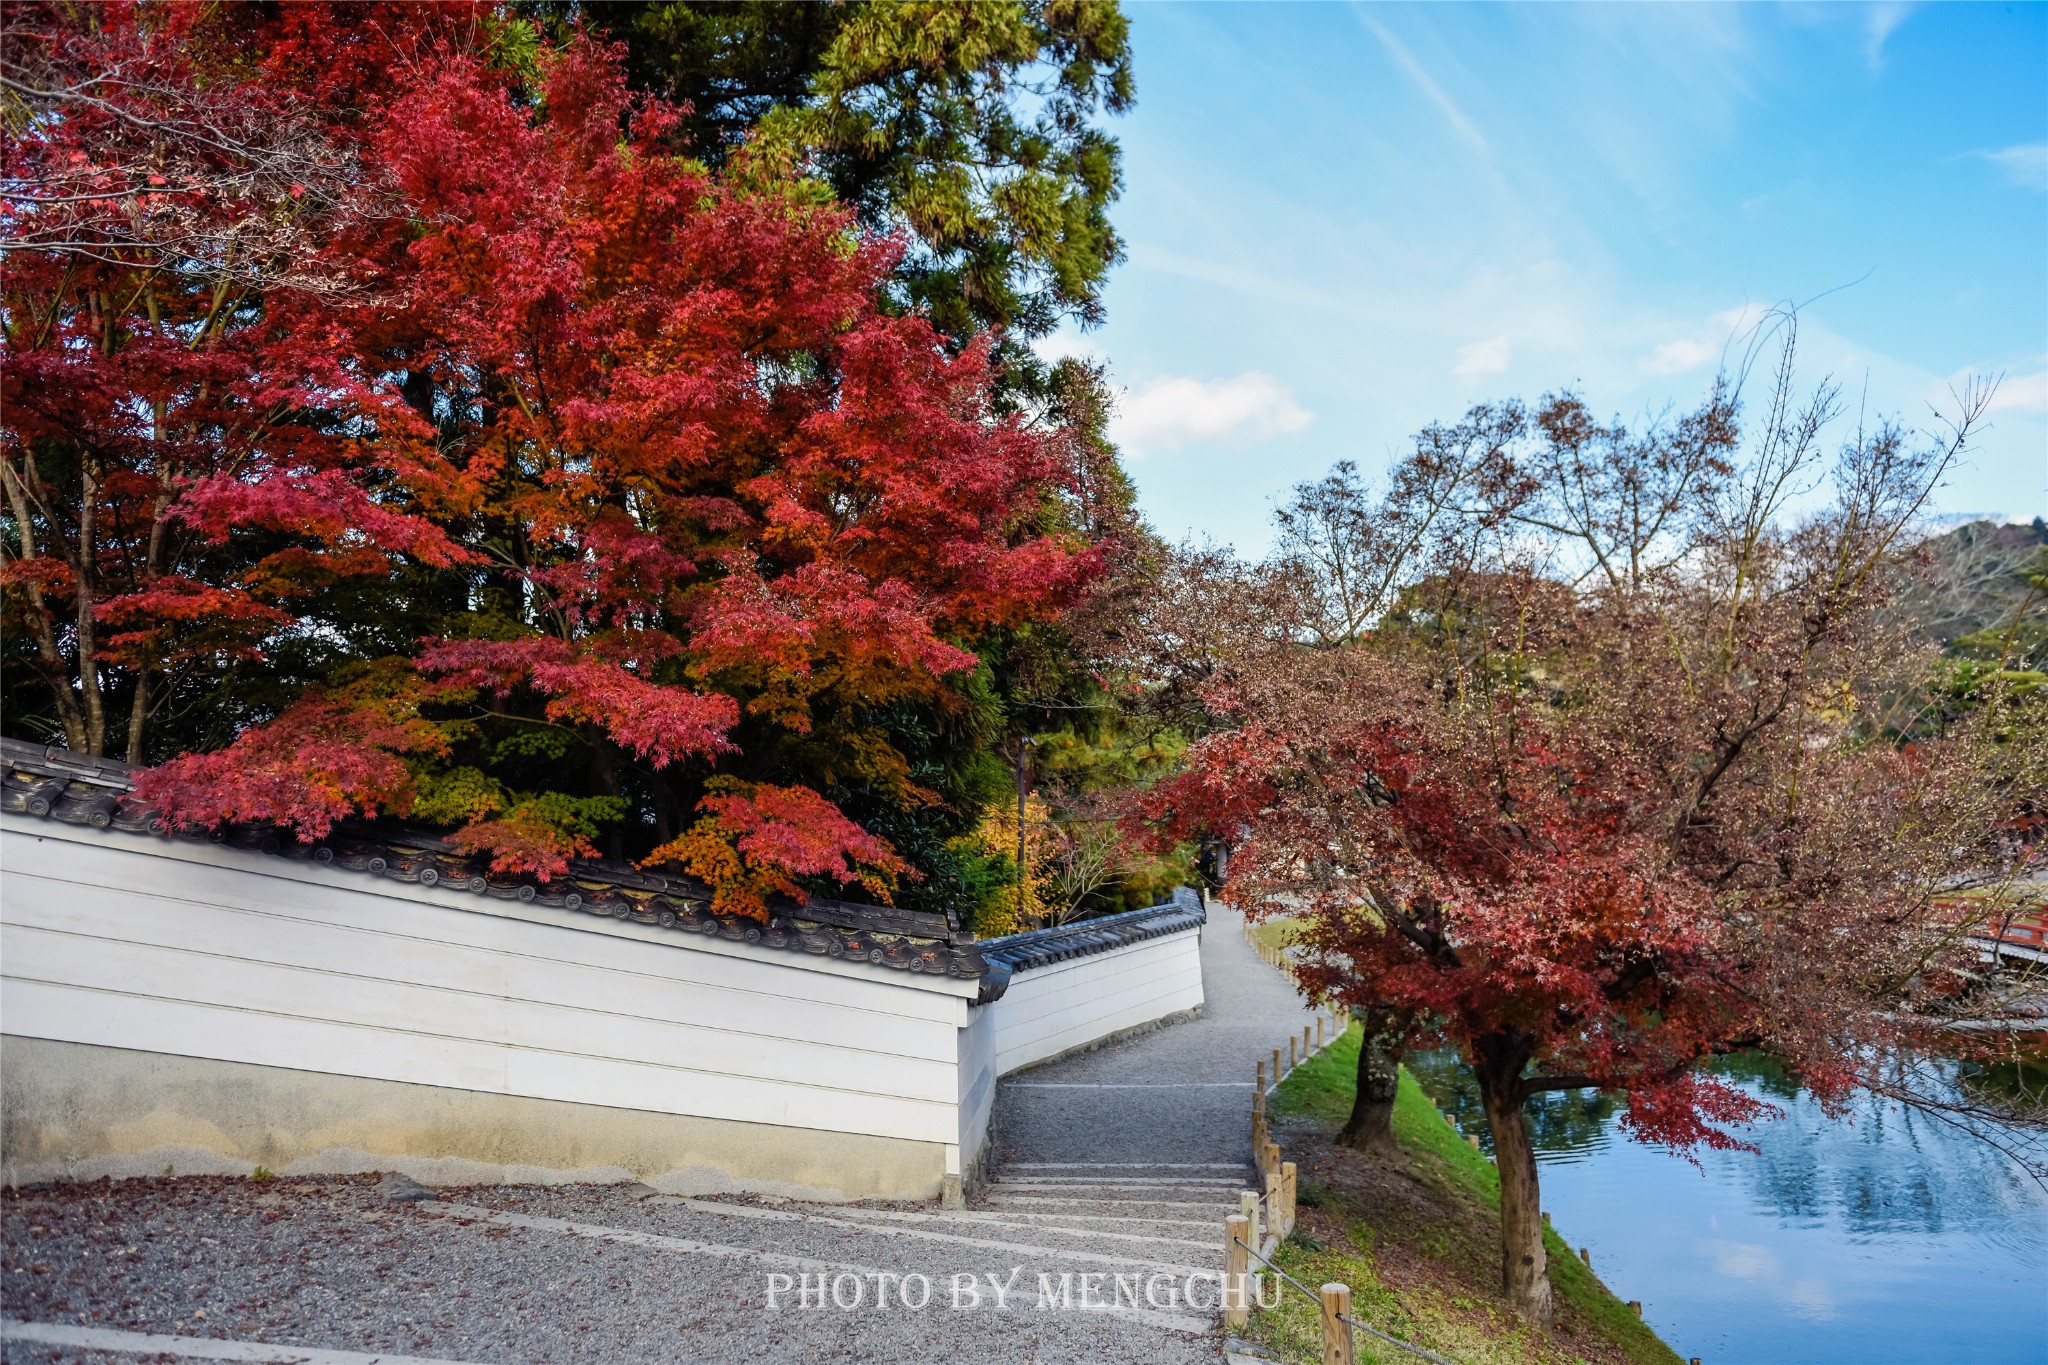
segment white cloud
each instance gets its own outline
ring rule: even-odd
[[[1639,368],[1646,374],[1662,377],[1686,373],[1739,350],[1739,340],[1763,319],[1768,311],[1753,303],[1715,313],[1708,318],[1702,332],[1657,345],[1650,355],[1639,361]]]
[[[1974,155],[1999,167],[2011,182],[2024,188],[2048,191],[2048,143],[2017,144],[2003,149],[1976,152]]]
[[[1682,338],[1656,346],[1652,354],[1641,362],[1642,371],[1651,375],[1666,376],[1684,373],[1695,369],[1718,356],[1718,348],[1704,341],[1693,338]]]
[[[1459,348],[1457,362],[1452,371],[1455,378],[1468,381],[1505,372],[1511,360],[1511,346],[1507,336],[1497,336],[1486,341],[1473,343]]]
[[[1231,378],[1209,381],[1186,377],[1166,377],[1147,384],[1125,399],[1111,425],[1111,437],[1132,456],[1177,449],[1188,444],[1228,442],[1242,446],[1255,444],[1279,434],[1302,430],[1312,422],[1314,414],[1297,403],[1290,391],[1264,372],[1250,370]]]
[[[2048,413],[2048,369],[2029,374],[2007,375],[2001,380],[1986,412]]]
[[[1995,380],[1996,386],[1992,398],[1985,410],[1987,415],[2001,414],[2036,415],[2048,413],[2048,367],[2018,374],[1992,364],[1960,370],[1929,386],[1923,400],[1933,409],[1946,412],[1956,408],[1957,396]],[[2048,355],[2041,360],[2048,364]]]
[[[1838,1313],[1832,1293],[1823,1281],[1815,1277],[1806,1277],[1792,1283],[1783,1293],[1784,1299],[1798,1316],[1815,1321],[1828,1321],[1837,1317]]]

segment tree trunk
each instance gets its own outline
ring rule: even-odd
[[[1547,1330],[1554,1324],[1553,1292],[1547,1276],[1547,1255],[1543,1237],[1538,1169],[1525,1118],[1521,1075],[1527,1051],[1504,1039],[1488,1039],[1475,1046],[1475,1069],[1493,1142],[1500,1187],[1500,1216],[1504,1296],[1513,1310]]]
[[[1362,1032],[1353,1109],[1337,1138],[1343,1145],[1386,1157],[1396,1151],[1391,1121],[1398,1090],[1399,1070],[1409,1029],[1406,1017],[1374,1008],[1358,1014]]]

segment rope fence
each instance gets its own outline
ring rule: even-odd
[[[1319,1292],[1312,1289],[1239,1239],[1232,1251],[1243,1251],[1244,1259],[1257,1261],[1277,1277],[1300,1292],[1323,1310],[1324,1361],[1329,1365],[1353,1365],[1354,1351],[1348,1333],[1353,1330],[1362,1331],[1375,1338],[1437,1365],[1456,1365],[1444,1357],[1380,1330],[1349,1315],[1351,1292],[1349,1286],[1339,1283],[1324,1284]],[[1240,1295],[1249,1293],[1247,1287],[1238,1291]],[[1226,1288],[1226,1304],[1231,1292]]]

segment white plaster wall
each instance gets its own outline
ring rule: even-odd
[[[972,1173],[987,1139],[998,1074],[996,1067],[996,1046],[997,1006],[978,1006],[971,1009],[969,1023],[959,1034],[959,1155],[961,1173]]]
[[[1200,1007],[1204,1003],[1199,928],[1190,929],[1015,974],[1002,998],[986,1009],[994,1018],[995,1071],[999,1076],[1175,1013]]]
[[[8,1035],[622,1108],[945,1144],[951,1171],[969,1137],[961,1106],[977,1084],[961,1063],[975,983],[754,948],[582,914],[407,885],[246,852],[9,818],[0,824],[0,1030]]]

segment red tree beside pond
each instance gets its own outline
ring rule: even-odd
[[[1901,744],[1931,660],[1887,609],[1922,499],[1965,438],[1921,448],[1890,428],[1858,437],[1834,461],[1832,507],[1794,518],[1786,492],[1818,474],[1830,395],[1797,412],[1788,401],[1789,370],[1745,457],[1732,401],[1720,392],[1684,420],[1639,433],[1597,423],[1574,397],[1477,411],[1455,427],[1434,429],[1376,504],[1346,475],[1302,490],[1263,590],[1248,594],[1234,649],[1206,683],[1217,731],[1191,747],[1187,773],[1149,795],[1148,814],[1171,834],[1218,833],[1232,844],[1226,894],[1256,915],[1294,915],[1308,992],[1405,1017],[1464,1051],[1478,1083],[1500,1171],[1504,1292],[1518,1312],[1551,1321],[1536,1162],[1522,1110],[1536,1093],[1585,1086],[1626,1094],[1625,1125],[1651,1143],[1727,1146],[1760,1106],[1697,1064],[1740,1048],[1772,1050],[1823,1100],[1845,1098],[1872,1062],[1960,1007],[1947,982],[1973,967],[1935,893],[1959,879],[1996,873],[1998,819],[2041,774],[2035,747],[1987,723]]]

